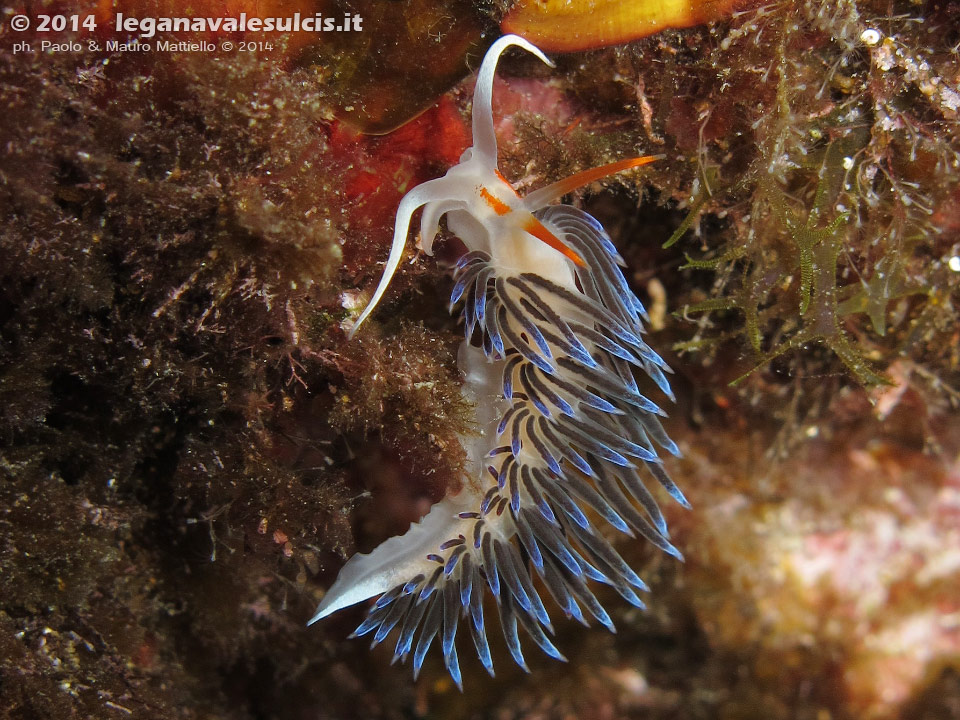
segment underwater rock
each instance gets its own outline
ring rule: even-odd
[[[365,133],[384,134],[399,127],[434,104],[439,97],[470,72],[470,64],[478,62],[490,40],[483,37],[492,24],[468,0],[415,0],[411,2],[364,1],[343,3],[343,8],[363,17],[367,32],[326,34],[321,41],[304,48],[296,59],[297,66],[308,67],[321,74],[336,108],[337,116]]]

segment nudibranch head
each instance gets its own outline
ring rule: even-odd
[[[442,177],[419,185],[408,192],[401,201],[397,213],[391,249],[382,277],[371,299],[350,330],[351,338],[379,303],[400,263],[414,212],[421,208],[420,246],[430,255],[441,218],[446,215],[452,231],[464,240],[466,235],[476,236],[473,244],[476,248],[483,247],[489,252],[509,255],[510,243],[504,239],[514,238],[518,232],[528,233],[581,267],[584,261],[570,248],[564,245],[533,213],[577,188],[613,173],[651,162],[655,157],[632,158],[578,174],[521,198],[498,169],[497,142],[492,114],[492,98],[494,74],[499,58],[508,47],[517,46],[531,52],[552,68],[553,63],[534,45],[514,34],[499,38],[490,48],[479,68],[474,94],[472,117],[473,145],[464,152],[459,162]],[[502,239],[495,248],[492,238]],[[554,265],[561,260],[553,258]]]
[[[391,250],[382,276],[372,298],[350,331],[351,338],[379,302],[400,262],[414,211],[423,206],[421,225],[421,245],[427,254],[432,254],[432,243],[439,229],[439,221],[443,215],[456,211],[472,212],[481,222],[491,212],[495,212],[481,194],[484,189],[493,196],[501,183],[508,185],[497,170],[497,144],[492,112],[493,81],[499,57],[509,46],[519,46],[534,54],[552,68],[554,64],[536,47],[520,37],[508,35],[498,39],[489,49],[478,72],[473,101],[472,120],[473,145],[464,152],[459,163],[450,169],[445,176],[419,185],[405,195],[398,208]]]
[[[319,605],[311,623],[349,605],[380,595],[354,635],[373,634],[374,645],[398,629],[394,660],[412,658],[415,677],[434,638],[439,638],[445,664],[458,687],[462,681],[455,639],[462,618],[483,666],[493,674],[483,603],[487,588],[496,601],[503,636],[512,658],[526,670],[518,633],[519,626],[548,656],[564,659],[549,638],[553,625],[533,577],[537,576],[564,615],[586,624],[588,616],[612,630],[614,624],[587,584],[590,580],[610,585],[632,605],[644,606],[637,593],[648,589],[595,525],[598,519],[629,535],[640,534],[669,554],[681,557],[668,538],[666,522],[648,485],[657,485],[683,506],[688,502],[664,469],[658,451],[680,454],[660,423],[661,409],[641,392],[636,375],[645,375],[672,400],[665,362],[643,341],[645,311],[617,266],[623,263],[608,235],[594,218],[577,208],[548,204],[587,182],[652,161],[653,157],[634,158],[587,171],[521,197],[498,171],[490,98],[497,59],[508,46],[519,45],[549,63],[535,46],[509,35],[494,43],[481,65],[474,100],[474,144],[445,176],[415,187],[400,201],[393,245],[382,280],[350,334],[371,314],[399,263],[414,211],[423,206],[420,241],[429,253],[441,216],[468,248],[456,264],[450,307],[461,306],[466,336],[457,359],[465,377],[463,393],[475,405],[478,434],[461,438],[469,461],[463,489],[443,499],[402,536],[388,540],[371,553],[351,558]]]

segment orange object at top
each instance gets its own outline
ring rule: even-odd
[[[501,30],[521,36],[548,52],[566,52],[592,49],[628,42],[670,28],[683,28],[719,19],[729,14],[735,7],[743,4],[742,0],[518,0],[501,22]]]

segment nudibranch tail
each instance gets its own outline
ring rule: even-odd
[[[460,307],[466,337],[457,359],[464,376],[463,395],[475,406],[477,434],[460,437],[468,456],[463,488],[439,502],[406,533],[348,561],[310,622],[357,602],[379,595],[354,635],[371,635],[376,645],[396,631],[394,661],[411,658],[415,677],[435,640],[454,683],[463,685],[455,638],[462,620],[482,665],[493,675],[483,598],[489,593],[497,606],[498,624],[511,658],[526,670],[519,629],[549,657],[565,660],[551,639],[554,624],[547,607],[586,625],[591,618],[613,631],[612,620],[591,589],[590,581],[607,584],[633,606],[644,607],[638,594],[649,589],[600,530],[601,522],[631,537],[641,535],[668,554],[681,559],[651,487],[659,486],[680,505],[689,505],[667,472],[658,453],[680,454],[659,420],[665,414],[638,383],[644,376],[671,399],[667,363],[643,341],[645,310],[619,269],[622,259],[602,226],[587,213],[573,207],[545,204],[588,182],[652,161],[649,157],[626,160],[581,173],[520,199],[498,171],[489,100],[496,60],[505,47],[517,44],[545,59],[532,45],[510,35],[495,42],[481,66],[474,103],[475,147],[443,177],[412,189],[400,204],[392,251],[377,291],[353,329],[369,316],[398,265],[414,210],[423,205],[423,246],[428,249],[441,216],[468,249],[455,265],[451,307]]]

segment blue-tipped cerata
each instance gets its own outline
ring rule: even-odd
[[[480,68],[473,105],[474,144],[444,177],[415,187],[401,200],[390,257],[377,290],[350,334],[370,315],[400,263],[414,211],[423,206],[419,244],[429,254],[441,216],[468,249],[455,265],[451,306],[460,306],[466,340],[459,352],[465,398],[476,407],[475,431],[461,438],[468,457],[462,489],[441,501],[403,536],[389,539],[371,553],[351,558],[317,610],[312,622],[351,604],[379,595],[354,635],[374,634],[374,644],[395,635],[394,661],[411,659],[417,676],[434,641],[455,684],[463,684],[457,645],[475,648],[480,665],[494,674],[483,604],[495,605],[508,653],[526,671],[520,631],[549,657],[566,660],[553,641],[552,611],[587,625],[590,617],[613,632],[614,624],[588,583],[606,583],[633,606],[644,607],[637,593],[648,589],[595,523],[601,521],[630,537],[639,534],[667,553],[681,557],[668,538],[666,523],[650,488],[658,486],[681,505],[688,503],[667,473],[657,452],[680,453],[660,424],[661,409],[639,391],[638,379],[671,397],[666,364],[644,341],[644,310],[620,271],[623,260],[599,222],[580,209],[551,203],[583,184],[648,162],[653,158],[637,158],[586,171],[521,198],[499,172],[491,105],[492,82],[498,56],[514,44],[549,62],[533,45],[512,35],[495,41]]]

